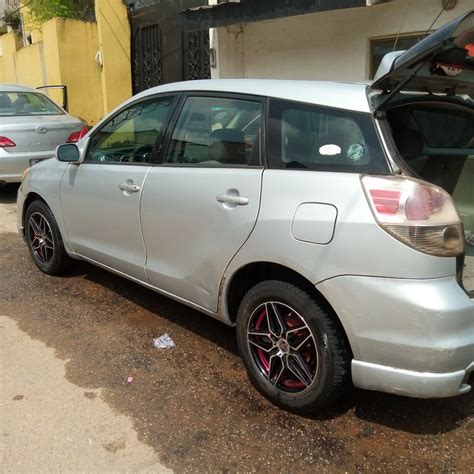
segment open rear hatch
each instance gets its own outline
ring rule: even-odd
[[[387,104],[386,98],[401,90],[436,93],[442,93],[473,96],[474,92],[474,9],[450,22],[435,32],[429,35],[407,51],[395,52],[385,56],[371,86],[371,89],[380,89],[385,92],[384,100],[378,104],[376,108],[381,109],[381,103]]]
[[[474,9],[447,24],[406,51],[391,53],[385,56],[369,90],[375,116],[386,119],[390,127],[382,127],[389,130],[405,165],[411,174],[442,187],[452,195],[464,224],[466,236],[466,252],[463,282],[470,295],[474,298]]]

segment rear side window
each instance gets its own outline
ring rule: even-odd
[[[388,173],[389,169],[375,130],[372,118],[369,114],[347,111],[288,101],[272,100],[269,113],[269,132],[268,163],[271,168],[289,168],[328,171],[380,174]]]

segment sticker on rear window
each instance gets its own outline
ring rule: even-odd
[[[321,155],[332,156],[341,154],[342,150],[338,145],[334,144],[328,144],[324,145],[319,148],[319,152]]]
[[[360,144],[351,144],[347,151],[347,156],[350,160],[354,161],[358,161],[364,157],[365,151],[364,146]]]

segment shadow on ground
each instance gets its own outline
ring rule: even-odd
[[[354,389],[344,401],[339,403],[337,407],[328,409],[321,413],[307,418],[321,421],[341,417],[350,410],[354,410],[357,417],[403,431],[422,434],[436,434],[448,432],[457,427],[459,422],[467,418],[472,411],[472,396],[438,400],[421,400],[362,390]],[[148,312],[176,324],[213,344],[217,345],[234,356],[239,357],[234,329],[170,299],[157,294],[152,291],[118,277],[81,261],[74,271],[75,275],[82,275],[87,279],[131,301]],[[430,418],[426,417],[426,412],[430,412]]]
[[[102,397],[119,412],[131,416],[140,439],[154,448],[166,465],[179,471],[254,471],[265,472],[286,471],[343,470],[351,472],[363,470],[405,471],[410,470],[468,472],[472,464],[473,414],[473,395],[445,400],[417,400],[357,390],[335,407],[312,417],[302,417],[279,410],[260,396],[250,384],[238,356],[233,329],[171,300],[86,263],[78,262],[67,279],[49,277],[36,270],[18,236],[7,234],[0,241],[0,306],[3,313],[16,320],[23,331],[56,349],[57,356],[66,360],[66,379],[85,389],[103,388]],[[161,351],[153,347],[153,338],[168,332],[178,345],[173,350]],[[135,378],[132,384],[125,383],[129,376]]]
[[[19,185],[17,184],[8,184],[6,185],[0,185],[0,204],[12,204],[16,203],[16,198],[18,190]]]

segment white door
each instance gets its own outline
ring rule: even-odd
[[[260,165],[260,128],[262,112],[262,104],[259,100],[196,96],[187,98],[172,133],[163,163],[151,169],[144,186],[141,208],[142,227],[147,253],[146,271],[151,284],[165,291],[212,311],[216,311],[221,278],[228,263],[250,235],[257,218],[260,201],[261,180],[263,169]]]
[[[173,97],[161,97],[141,101],[128,106],[114,116],[92,134],[84,162],[79,165],[69,164],[61,183],[61,203],[69,241],[73,249],[76,253],[140,280],[147,280],[144,268],[146,257],[141,230],[139,208],[145,178],[152,166],[155,154],[155,144],[160,140],[173,103]]]

